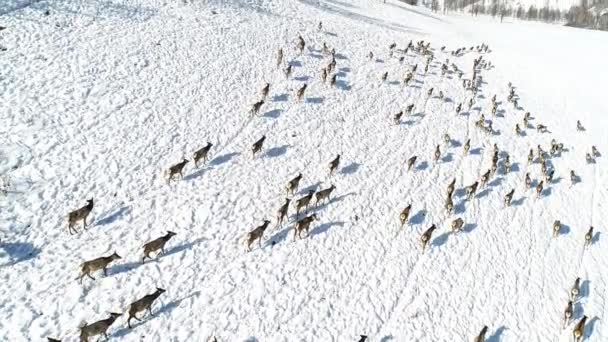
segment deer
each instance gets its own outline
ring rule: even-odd
[[[598,150],[594,144],[591,148],[592,154],[595,157],[600,157],[601,155],[599,151]]]
[[[330,86],[332,87],[336,86],[337,82],[337,74],[333,74],[330,80]]]
[[[429,228],[422,234],[420,239],[422,244],[422,252],[423,254],[425,250],[428,243],[431,238],[433,231],[437,228],[435,224],[434,224]]]
[[[481,180],[481,186],[484,187],[487,183],[489,180],[491,172],[490,168],[488,171],[483,174],[482,173]]]
[[[577,120],[577,131],[585,131],[585,129],[582,125],[580,121],[581,120]]]
[[[277,226],[281,225],[285,217],[287,217],[288,213],[289,203],[290,205],[291,199],[286,197],[285,202],[279,209],[277,215]]]
[[[592,226],[591,226],[585,235],[585,247],[590,246],[592,243],[594,227]]]
[[[300,209],[305,208],[306,211],[310,202],[315,192],[314,190],[309,190],[308,194],[300,198],[296,201],[296,218],[299,217],[299,213]]]
[[[444,207],[448,213],[449,214],[451,214],[453,210],[454,206],[452,199],[452,198],[449,194],[446,198],[445,202]]]
[[[293,65],[289,64],[284,71],[285,76],[288,80],[291,75],[292,73],[292,66]]]
[[[416,161],[417,157],[418,156],[411,156],[407,161],[407,170],[410,171],[414,165]]]
[[[107,331],[109,328],[122,314],[118,313],[110,313],[110,317],[106,319],[102,320],[89,324],[84,323],[84,325],[80,327],[80,342],[88,342],[90,337],[98,335],[104,335],[105,338],[108,339]]]
[[[576,174],[574,170],[571,170],[570,173],[571,186],[576,184],[577,183],[579,178]]]
[[[573,331],[573,335],[574,339],[575,342],[580,342],[583,340],[584,336],[584,330],[587,318],[587,317],[588,316],[584,315],[581,320],[577,323]]]
[[[459,115],[461,113],[462,109],[462,103],[460,103],[456,106],[455,111],[456,115]]]
[[[453,178],[452,182],[449,183],[447,189],[447,195],[451,197],[455,189],[456,178]]]
[[[476,182],[466,188],[466,190],[467,200],[471,200],[474,195],[476,191],[478,186],[478,182],[476,180]]]
[[[252,105],[252,106],[250,110],[250,114],[252,117],[258,114],[261,108],[264,103],[264,99],[261,100],[256,102]]]
[[[470,149],[470,141],[471,143],[470,139],[467,139],[467,140],[464,145],[463,148],[463,155],[467,155]]]
[[[577,277],[575,280],[574,284],[570,290],[571,301],[575,302],[580,293],[580,281],[581,281],[580,277]]]
[[[315,206],[317,206],[319,202],[323,202],[325,200],[329,200],[331,194],[335,187],[332,183],[331,186],[328,188],[320,191],[315,194],[316,198]]]
[[[539,184],[536,187],[536,191],[537,199],[541,197],[543,190],[543,181],[541,180]]]
[[[452,231],[457,232],[462,231],[462,230],[464,226],[464,222],[462,218],[458,218],[454,220],[453,220],[451,224],[451,227]]]
[[[264,134],[263,136],[252,145],[252,156],[254,159],[257,153],[258,153],[262,150],[264,141],[265,141],[266,137]]]
[[[548,131],[547,126],[546,126],[542,124],[538,124],[536,128],[538,133],[544,133]]]
[[[301,240],[301,233],[305,230],[308,236],[310,224],[314,221],[318,219],[316,214],[311,214],[313,215],[307,216],[297,222],[295,227],[294,234],[294,242],[296,238],[296,236],[300,238]]]
[[[78,221],[83,221],[83,229],[86,229],[87,225],[86,220],[93,208],[94,204],[93,198],[87,200],[87,204],[84,206],[69,213],[68,216],[68,231],[70,235],[78,233],[74,226]]]
[[[81,274],[79,277],[79,281],[82,285],[82,280],[85,275],[89,277],[90,279],[95,280],[95,278],[89,273],[99,270],[103,270],[103,275],[107,277],[107,268],[109,264],[115,260],[122,259],[115,251],[112,255],[104,257],[100,257],[92,260],[86,261],[81,264]]]
[[[144,251],[144,255],[142,259],[142,264],[145,263],[145,259],[150,258],[150,253],[155,252],[159,250],[162,251],[158,254],[165,254],[164,246],[172,237],[177,234],[171,231],[167,231],[165,235],[158,238],[147,243],[143,245]]]
[[[174,165],[169,168],[168,171],[169,176],[167,180],[167,184],[170,184],[171,180],[177,175],[179,175],[183,180],[183,173],[182,173],[185,166],[189,161],[188,160],[184,158],[181,162]]]
[[[386,81],[388,77],[388,71],[386,72],[384,72],[381,77],[382,82],[386,82]]]
[[[410,203],[408,206],[403,209],[400,213],[399,218],[401,223],[401,227],[402,227],[407,223],[410,213],[412,205]]]
[[[293,195],[298,189],[300,180],[302,179],[302,175],[300,172],[297,176],[290,180],[286,186],[286,190],[287,194],[291,194]]]
[[[300,56],[302,54],[305,47],[305,43],[304,39],[300,36],[298,36],[298,41],[296,46],[299,51]]]
[[[528,156],[528,160],[527,158],[528,164],[532,164],[534,160],[534,153],[533,149],[530,149]]]
[[[441,154],[440,145],[437,145],[434,153],[434,157],[433,161],[436,163],[439,159],[441,156]]]
[[[556,237],[559,235],[561,228],[561,224],[560,220],[555,220],[553,226],[553,236]]]
[[[511,204],[512,199],[514,194],[515,189],[512,189],[511,191],[507,193],[504,199],[504,203],[505,207],[509,207]]]
[[[592,157],[590,153],[586,153],[586,162],[589,164],[591,164],[595,162],[594,158]]]
[[[484,326],[478,335],[475,337],[474,342],[484,342],[485,340],[485,336],[488,330],[488,327],[486,326]]]
[[[207,160],[208,156],[210,150],[213,145],[211,142],[208,142],[207,145],[196,151],[195,150],[193,158],[195,165],[195,167],[198,168],[198,164],[201,159],[202,159],[204,164]]]
[[[322,83],[325,83],[327,79],[328,73],[328,72],[326,68],[322,68],[324,69],[321,69],[321,79]]]
[[[303,84],[302,87],[297,90],[296,96],[297,102],[301,101],[301,100],[304,95],[305,91],[307,88],[307,84]]]
[[[444,144],[445,142],[446,146],[449,146],[451,143],[451,138],[448,133],[445,133],[443,137],[444,139]]]
[[[269,93],[270,88],[270,84],[268,83],[266,83],[264,87],[263,87],[261,91],[262,99],[263,100],[265,100]]]
[[[400,123],[401,118],[403,114],[403,111],[402,111],[398,112],[398,113],[394,115],[393,120],[395,125],[399,125]]]
[[[167,290],[157,287],[155,292],[151,294],[146,295],[143,297],[130,304],[128,312],[129,316],[127,322],[129,328],[132,328],[130,322],[133,317],[138,321],[141,321],[141,319],[137,317],[137,313],[147,310],[150,316],[154,316],[151,308],[155,300],[162,294]]]
[[[247,252],[251,251],[251,244],[255,242],[256,238],[257,239],[259,244],[259,248],[261,249],[261,241],[263,237],[264,232],[267,228],[270,223],[270,221],[268,220],[264,220],[263,224],[257,227],[248,233],[246,238],[247,248]]]
[[[340,162],[340,154],[339,154],[330,162],[329,167],[329,174],[330,176],[333,175],[339,166]]]
[[[283,59],[283,49],[281,48],[279,48],[277,54],[277,60],[276,65],[277,69],[281,66]]]
[[[564,323],[563,328],[565,329],[569,323],[573,316],[573,303],[572,301],[568,301],[567,305],[564,311],[564,315],[563,318]]]

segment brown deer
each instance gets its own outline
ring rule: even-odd
[[[281,48],[279,48],[277,54],[277,59],[276,66],[278,69],[281,65],[283,60],[284,53],[283,55],[283,49]]]
[[[402,210],[399,217],[401,223],[401,227],[402,227],[407,223],[410,213],[412,205],[410,204]]]
[[[296,238],[296,236],[301,239],[301,234],[304,230],[308,236],[310,225],[313,221],[317,220],[317,218],[316,214],[312,214],[312,215],[305,217],[297,222],[295,227],[294,234],[294,242]]]
[[[453,210],[454,206],[452,198],[450,195],[448,195],[445,202],[444,207],[448,213],[449,214],[451,214]]]
[[[258,115],[259,112],[261,108],[264,103],[264,99],[254,103],[251,108],[250,111],[250,115],[253,116]]]
[[[470,141],[471,143],[470,139],[467,139],[467,140],[464,145],[463,150],[463,154],[466,155],[467,155],[470,149]]]
[[[261,92],[262,98],[262,100],[265,100],[269,93],[270,88],[270,84],[268,83],[266,83],[264,87],[263,87]]]
[[[441,155],[440,145],[437,145],[434,153],[434,158],[433,160],[435,163],[440,159]]]
[[[486,326],[484,326],[478,335],[475,337],[474,342],[485,342],[485,336],[488,330],[488,327]]]
[[[328,73],[326,68],[323,68],[321,71],[321,79],[322,83],[325,83],[326,82]]]
[[[478,182],[476,180],[476,182],[466,188],[466,190],[467,200],[471,200],[475,194],[476,191],[478,186]]]
[[[212,143],[208,142],[207,145],[196,151],[194,153],[193,159],[196,167],[198,168],[198,164],[201,159],[202,159],[204,164],[207,160],[208,156],[210,150],[213,145]]]
[[[591,226],[585,235],[585,245],[586,247],[592,244],[593,234],[594,228],[595,227]]]
[[[163,236],[144,244],[143,249],[144,247],[144,255],[142,259],[142,263],[144,263],[146,258],[151,258],[149,253],[155,252],[159,250],[162,251],[158,254],[165,254],[164,246],[172,237],[176,235],[176,233],[169,231],[166,232],[168,233]]]
[[[118,313],[110,313],[110,317],[106,319],[102,320],[89,324],[84,324],[80,329],[80,342],[88,342],[90,337],[98,335],[104,335],[105,339],[108,339],[107,331],[110,326],[114,323],[116,319],[122,315]]]
[[[578,177],[573,169],[572,171],[571,169],[570,174],[571,186],[576,184],[578,181]]]
[[[282,224],[285,217],[287,217],[288,213],[288,210],[291,199],[287,198],[286,197],[285,202],[279,209],[277,215],[277,226],[281,225]]]
[[[489,180],[491,172],[491,170],[487,170],[487,172],[483,174],[482,173],[481,182],[481,186],[484,187],[487,183]]]
[[[422,252],[423,254],[426,248],[426,247],[432,236],[433,231],[436,230],[436,225],[434,224],[429,228],[422,234],[420,239],[422,244]]]
[[[504,199],[504,203],[505,207],[509,207],[511,204],[512,199],[514,194],[515,189],[512,189],[511,191],[507,193]]]
[[[414,165],[416,161],[417,157],[418,156],[412,156],[414,157],[410,157],[407,162],[407,170],[410,171]]]
[[[330,176],[333,175],[339,166],[340,162],[340,154],[339,154],[330,162],[329,167],[329,174]]]
[[[447,195],[451,197],[455,189],[456,178],[452,178],[454,179],[448,185],[447,191]]]
[[[99,270],[103,270],[103,275],[107,277],[107,268],[109,264],[115,260],[122,259],[115,251],[112,255],[105,257],[100,257],[92,260],[86,261],[81,264],[81,274],[79,278],[79,282],[82,283],[82,280],[85,275],[89,277],[90,279],[95,280],[95,278],[89,273]]]
[[[182,162],[176,164],[172,166],[168,169],[168,172],[169,176],[167,180],[167,184],[168,184],[173,180],[174,176],[179,175],[181,179],[182,177],[183,179],[183,173],[182,173],[185,166],[189,161],[187,159],[183,159]]]
[[[540,198],[542,194],[543,190],[543,181],[541,180],[539,184],[536,186],[536,190],[537,198]]]
[[[290,63],[286,68],[284,72],[285,75],[288,80],[292,73],[292,66]]]
[[[330,86],[332,87],[336,86],[337,82],[337,74],[333,74],[330,80]]]
[[[304,39],[300,36],[298,36],[298,39],[297,46],[296,46],[298,50],[300,55],[302,54],[305,47],[305,43]]]
[[[526,189],[529,189],[531,186],[531,179],[529,173],[526,173],[525,178],[525,183]]]
[[[382,82],[385,82],[387,80],[388,76],[388,72],[384,72],[386,73],[383,73],[381,78]]]
[[[329,188],[321,190],[315,194],[316,198],[315,206],[317,206],[319,202],[323,202],[325,200],[329,200],[331,194],[334,189],[335,191],[335,187],[332,183],[331,186]]]
[[[252,156],[254,159],[257,153],[258,153],[262,150],[264,141],[265,141],[266,137],[264,134],[263,136],[252,145]]]
[[[68,230],[71,236],[72,235],[79,232],[73,226],[79,221],[83,221],[83,229],[86,229],[87,224],[86,220],[93,208],[94,203],[93,198],[87,200],[87,204],[84,206],[69,213],[68,216]]]
[[[393,120],[395,125],[399,125],[400,123],[401,118],[403,115],[403,111],[402,111],[398,112],[398,113],[394,115]]]
[[[300,172],[297,176],[290,180],[286,186],[286,190],[287,194],[291,194],[293,195],[298,189],[300,180],[302,179],[302,175]]]
[[[251,251],[251,244],[255,242],[256,238],[258,240],[259,244],[259,248],[261,248],[261,241],[263,237],[264,232],[267,228],[270,222],[269,220],[264,220],[263,224],[257,227],[253,230],[247,234],[247,239],[246,237],[247,245],[247,251]]]
[[[577,298],[580,293],[580,281],[581,281],[580,277],[577,277],[575,280],[574,284],[570,290],[571,299],[572,301],[576,301]]]
[[[561,228],[561,224],[560,220],[555,220],[553,226],[553,236],[556,237],[559,235]]]
[[[303,97],[305,92],[307,88],[307,84],[303,84],[302,87],[297,90],[296,96],[297,102],[301,101],[302,97]]]
[[[300,216],[299,215],[300,209],[305,208],[306,211],[310,202],[315,192],[314,190],[309,190],[308,194],[300,198],[296,201],[296,218]]]
[[[568,301],[566,308],[564,311],[564,323],[563,328],[565,329],[566,327],[569,323],[573,316],[573,303],[572,301]]]
[[[129,328],[132,328],[130,322],[133,317],[138,321],[141,321],[141,319],[137,317],[137,313],[147,310],[150,316],[154,316],[151,309],[154,301],[162,294],[167,290],[157,287],[155,292],[151,294],[146,295],[143,297],[130,304],[128,312],[129,316],[127,323]]]
[[[451,224],[452,231],[457,232],[462,231],[462,230],[464,226],[464,222],[462,218],[458,218],[454,220],[453,220]]]
[[[580,342],[583,340],[584,336],[584,330],[587,318],[587,317],[588,316],[584,315],[581,320],[577,323],[573,331],[573,335],[574,339],[575,342]]]

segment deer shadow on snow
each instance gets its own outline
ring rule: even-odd
[[[103,218],[99,219],[96,223],[96,225],[104,225],[109,224],[119,219],[123,216],[128,214],[132,211],[130,206],[123,206],[120,208],[112,213],[107,215]],[[188,176],[184,177],[187,178]]]
[[[4,253],[2,251],[8,255],[9,261],[3,264],[0,264],[0,267],[12,266],[20,262],[26,261],[32,259],[36,257],[41,253],[41,249],[28,242],[2,242],[0,245],[0,257],[2,257]]]

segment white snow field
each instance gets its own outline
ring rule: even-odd
[[[602,153],[608,153],[607,33],[533,23],[439,15],[395,1],[281,0],[204,1],[116,0],[0,1],[0,45],[6,48],[0,55],[0,174],[11,181],[0,198],[0,341],[42,341],[48,336],[79,342],[80,326],[107,318],[110,312],[124,313],[107,331],[110,341],[205,341],[213,335],[220,341],[357,341],[364,334],[372,341],[472,341],[485,325],[487,342],[572,341],[574,325],[585,315],[584,342],[608,341],[607,155],[585,162],[593,144]],[[319,216],[303,239],[293,240],[296,198],[334,185],[331,200],[308,209]],[[528,165],[527,152],[538,145],[548,152],[552,138],[564,144],[565,151],[546,160],[556,175],[537,200],[534,188],[525,189],[524,176],[529,171],[534,186],[543,179],[539,159]],[[183,177],[167,186],[165,171],[209,142],[214,144],[204,167],[187,163]],[[473,93],[464,89],[452,62],[471,79],[474,59],[480,56],[493,66],[479,71],[483,81],[470,111],[467,104]],[[142,320],[127,328],[128,305],[158,287],[166,289]],[[109,265],[106,277],[99,270],[79,284],[80,263],[115,252],[123,257]],[[494,143],[501,149],[498,171],[470,202],[465,200],[465,189],[491,167]],[[289,222],[277,227],[276,212],[286,199],[285,184],[300,172],[304,175],[289,210]],[[68,235],[67,213],[85,205],[90,197],[95,202],[86,231],[78,222],[78,234]],[[169,230],[178,234],[166,243],[166,253],[142,265],[143,245]],[[434,59],[425,75],[425,57],[412,50],[388,56],[391,42],[403,50],[411,40],[431,42]],[[332,58],[321,51],[323,41],[336,50],[336,86],[321,82],[320,71]],[[563,313],[576,277],[582,278],[572,320],[563,330]],[[272,221],[261,242],[246,253],[245,236],[266,219]],[[269,96],[256,117],[248,114],[266,81],[271,84]],[[528,127],[522,137],[514,133],[529,110],[531,126],[546,124],[547,134]],[[454,214],[444,209],[447,184],[455,177]],[[489,53],[469,51],[455,58],[451,50],[488,43]],[[482,112],[495,131],[488,135],[474,125]],[[421,234],[434,223],[438,227],[422,254]],[[265,134],[264,151],[252,159],[251,145]],[[393,115],[413,103],[414,111],[395,125]],[[509,81],[515,86],[520,108],[507,101]],[[462,232],[452,233],[449,224],[459,216],[466,222]],[[409,222],[401,229],[398,214],[411,203]],[[404,88],[402,80],[415,63],[419,66],[410,85]],[[328,174],[328,163],[340,153],[340,165],[333,177]],[[302,56],[295,50],[298,34],[307,42]],[[276,70],[277,48],[285,49],[283,65]],[[590,226],[595,226],[591,244],[585,248],[585,235]],[[415,168],[408,173],[405,160],[417,154]],[[516,190],[510,208],[502,200],[512,188]],[[491,114],[491,98],[497,94],[498,116]],[[296,102],[296,89],[309,84],[301,101]],[[553,221],[561,220],[560,236],[553,237]],[[442,77],[441,64],[448,58],[451,72]],[[505,175],[503,167],[508,152],[513,169]],[[581,180],[571,187],[570,170],[574,170]],[[294,68],[288,80],[283,73],[288,61]],[[433,162],[435,146],[440,144],[441,160]],[[470,138],[471,150],[465,156],[462,145]],[[451,147],[442,142],[445,132],[452,137]],[[586,131],[576,131],[576,120],[580,120]],[[464,102],[462,114],[454,113],[459,102]]]

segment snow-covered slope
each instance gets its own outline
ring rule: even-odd
[[[581,277],[581,294],[574,307],[574,321],[589,316],[584,341],[607,341],[606,320],[608,287],[606,240],[606,158],[587,165],[585,155],[595,144],[601,153],[608,151],[608,103],[605,98],[605,58],[608,54],[607,33],[530,23],[504,23],[461,16],[440,16],[396,1],[268,0],[187,2],[75,0],[2,5],[0,44],[8,49],[0,55],[0,170],[12,180],[7,194],[0,197],[0,341],[38,341],[50,335],[77,342],[80,324],[107,318],[109,312],[126,312],[107,331],[113,341],[205,341],[213,334],[220,341],[356,341],[362,333],[374,341],[470,341],[487,324],[487,341],[572,341],[573,322],[562,330],[562,316],[575,278]],[[319,215],[305,239],[293,241],[295,206],[289,207],[290,222],[276,227],[276,212],[285,200],[285,183],[301,172],[303,176],[296,199],[313,190],[336,185],[330,201],[308,210]],[[487,43],[491,51],[482,57],[495,67],[482,71],[483,82],[472,109],[456,116],[455,106],[472,98],[454,72],[442,78],[440,68],[446,58],[471,77],[476,51],[455,58],[447,51]],[[540,163],[527,164],[528,150],[540,144],[547,151],[552,138],[564,143],[566,152],[547,161],[557,174],[540,199],[523,184],[527,171],[536,183],[542,179]],[[493,143],[510,156],[514,169],[505,175],[501,168],[472,201],[464,201],[464,189],[491,167]],[[206,166],[187,165],[182,179],[167,186],[165,170],[209,142],[214,144]],[[127,329],[128,305],[158,287],[167,290],[152,307],[155,314]],[[388,45],[396,41],[398,50],[421,38],[432,43],[436,58],[425,76],[424,57],[409,51],[403,63],[388,54]],[[115,252],[123,257],[109,266],[107,277],[98,272],[81,284],[76,281],[82,262]],[[88,229],[71,236],[67,232],[67,213],[85,204],[87,198],[95,198]],[[166,254],[142,265],[143,244],[169,231],[178,233],[166,245]],[[336,49],[337,86],[321,83],[320,71],[331,59],[320,50],[323,42]],[[260,247],[246,253],[244,236],[266,219],[272,220]],[[533,125],[546,124],[550,134],[527,129],[524,137],[513,132],[528,110]],[[249,118],[248,112],[266,81],[272,86],[258,117]],[[444,209],[445,188],[456,177],[455,213],[449,216]],[[279,46],[294,69],[290,79],[274,67]],[[494,135],[483,134],[474,124],[482,112],[493,122]],[[421,253],[420,234],[433,224],[438,226],[425,253]],[[413,113],[396,126],[391,117],[409,104],[415,104]],[[521,108],[516,110],[507,100],[509,81],[515,85]],[[409,224],[400,229],[398,212],[412,203]],[[265,134],[264,152],[252,159],[251,144]],[[419,65],[412,84],[404,89],[400,82],[415,63]],[[458,216],[467,223],[460,234],[450,233],[449,224]],[[330,178],[327,164],[338,154],[342,155],[338,172]],[[308,46],[301,56],[296,52],[296,37],[302,34]],[[417,154],[416,170],[406,173],[405,160]],[[584,235],[594,225],[593,244],[584,250]],[[491,116],[491,98],[496,93],[500,117]],[[504,208],[503,197],[514,187],[513,206]],[[560,237],[551,236],[555,219],[563,223]],[[302,100],[297,103],[295,93],[305,83],[309,85]],[[569,170],[575,170],[581,181],[570,187]],[[442,153],[441,162],[433,163],[433,152],[439,143]],[[429,88],[446,95],[425,100]],[[471,151],[464,156],[462,145],[471,138]],[[451,147],[442,143],[445,132],[453,138]],[[587,130],[576,131],[577,118]]]

